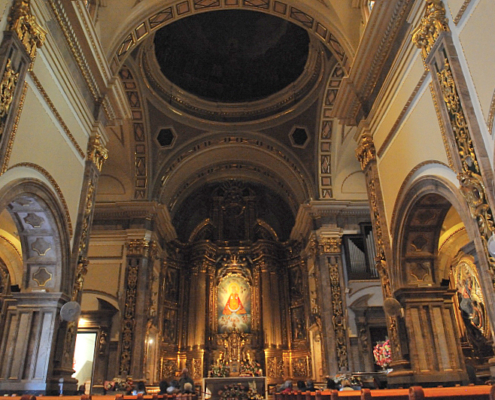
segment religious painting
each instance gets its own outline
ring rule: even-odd
[[[164,342],[169,343],[175,343],[177,338],[176,332],[177,322],[176,324],[177,316],[177,310],[173,309],[165,309],[164,312],[163,327],[163,331],[162,333]]]
[[[303,283],[302,276],[300,268],[297,266],[289,270],[289,274],[290,294],[292,299],[296,300],[301,298],[302,297],[303,289]]]
[[[487,346],[486,337],[489,336],[489,328],[485,303],[475,264],[471,257],[463,257],[457,265],[453,269],[453,273],[454,283],[457,290],[457,302],[461,317],[466,329],[467,338],[473,346],[475,350]]]
[[[218,332],[222,333],[237,329],[239,332],[250,333],[251,329],[251,288],[249,284],[243,277],[233,275],[223,279],[218,286],[217,291],[218,323]]]
[[[178,292],[178,282],[179,284],[178,275],[178,270],[174,268],[168,267],[165,273],[165,300],[171,302],[177,302]]]
[[[306,331],[304,313],[304,309],[301,305],[300,307],[296,307],[292,308],[292,317],[291,321],[292,329],[292,338],[294,341],[301,340],[306,340]]]

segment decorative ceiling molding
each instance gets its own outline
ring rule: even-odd
[[[153,50],[154,46],[151,35],[149,40],[140,55],[142,75],[147,81],[146,85],[153,94],[170,108],[175,109],[177,113],[186,114],[201,120],[207,120],[219,123],[242,123],[275,117],[285,113],[293,112],[294,108],[305,100],[314,101],[314,96],[322,82],[325,70],[324,54],[323,47],[316,41],[312,39],[307,63],[302,74],[297,80],[280,91],[263,99],[255,101],[226,103],[206,100],[187,92],[171,82],[161,72]]]
[[[117,48],[111,62],[111,68],[114,74],[118,72],[123,63],[132,50],[153,32],[176,20],[198,12],[216,11],[223,9],[243,9],[264,12],[285,19],[310,31],[329,49],[347,72],[349,59],[343,47],[332,30],[317,20],[315,16],[309,14],[297,8],[277,0],[252,0],[248,1],[236,0],[217,0],[213,1],[195,0],[180,0],[165,8],[138,22],[124,38]]]
[[[148,152],[149,154],[147,132],[148,132],[142,98],[140,94],[137,82],[128,66],[124,65],[119,73],[123,85],[125,90],[131,111],[133,124],[134,144],[134,184],[135,186],[134,199],[145,199],[147,196],[148,180]]]
[[[372,96],[384,74],[383,69],[393,47],[401,37],[408,13],[414,2],[406,0],[389,0],[376,3],[367,26],[348,77],[344,78],[336,100],[332,115],[348,125],[357,125],[362,118],[366,116],[374,100]]]
[[[183,147],[169,157],[158,170],[157,177],[153,191],[153,197],[158,198],[172,209],[176,203],[175,199],[171,204],[171,199],[176,197],[176,193],[183,184],[184,177],[199,174],[206,168],[215,168],[219,165],[232,165],[232,172],[240,173],[244,165],[250,165],[260,171],[256,174],[264,175],[262,171],[267,171],[279,181],[275,186],[275,190],[283,186],[291,187],[288,191],[298,204],[315,197],[311,176],[297,160],[291,151],[265,137],[261,137],[244,133],[236,135],[217,135],[211,138],[204,138],[200,141],[191,143]],[[237,154],[242,154],[242,159],[249,160],[246,164]],[[270,163],[270,157],[274,162]]]

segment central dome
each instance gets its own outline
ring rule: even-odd
[[[305,30],[285,20],[269,15],[257,12],[241,10],[228,10],[198,14],[165,26],[156,33],[154,41],[156,59],[164,76],[174,84],[187,91],[206,100],[230,103],[253,101],[267,97],[283,89],[296,80],[302,74],[308,57],[310,37]]]

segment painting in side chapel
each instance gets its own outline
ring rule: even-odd
[[[240,332],[251,333],[251,288],[249,284],[244,278],[237,276],[230,276],[223,279],[219,284],[217,290],[218,324],[218,332],[223,333],[236,329]]]
[[[477,341],[488,332],[487,314],[484,299],[475,264],[467,259],[463,259],[453,269],[454,282],[457,290],[457,296],[458,306],[461,312],[461,317],[465,324],[470,341]]]

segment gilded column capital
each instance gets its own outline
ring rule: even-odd
[[[415,29],[412,34],[412,40],[415,45],[420,48],[423,59],[427,58],[437,39],[442,32],[449,32],[448,22],[444,5],[442,0],[426,0],[426,6],[425,13],[419,25]]]
[[[93,163],[97,168],[101,172],[102,167],[104,162],[108,159],[108,151],[102,142],[100,134],[95,134],[97,135],[91,137],[88,142],[87,159]]]
[[[148,254],[149,246],[149,242],[145,239],[133,239],[135,240],[131,240],[126,243],[127,251],[127,255],[129,256],[133,256],[146,257]]]
[[[321,237],[320,240],[319,244],[320,250],[321,253],[330,254],[339,254],[341,253],[341,249],[342,239],[339,237]]]
[[[361,138],[358,146],[356,150],[356,156],[361,165],[363,172],[372,160],[373,162],[376,158],[376,150],[374,145],[372,136],[368,134],[364,134]]]
[[[32,15],[30,7],[30,0],[15,0],[12,6],[9,18],[8,19],[9,24],[8,26],[8,30],[14,32],[24,46],[31,60],[34,61],[37,49],[43,45],[46,37],[46,31],[36,22],[36,17]]]

